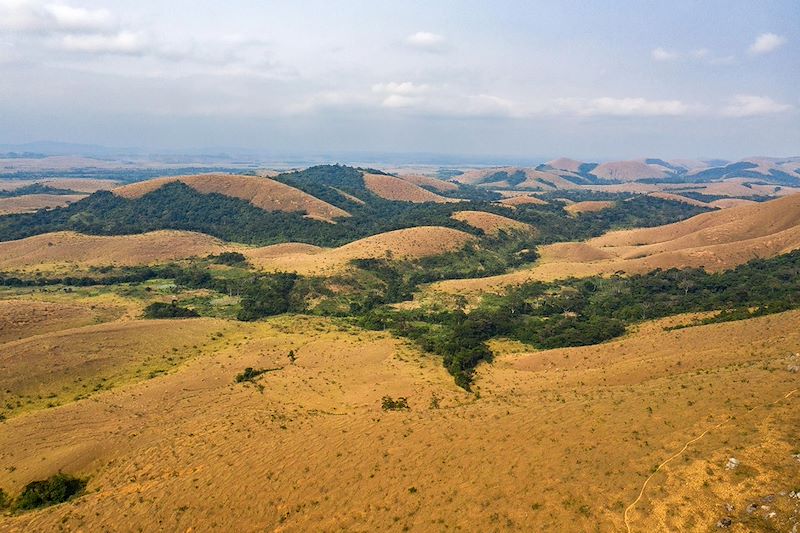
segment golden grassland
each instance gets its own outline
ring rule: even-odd
[[[62,207],[86,197],[80,194],[72,195],[38,194],[29,194],[20,196],[4,198],[0,198],[0,216],[4,215],[34,212],[40,209]]]
[[[302,274],[329,274],[338,272],[347,267],[350,261],[354,259],[383,258],[391,257],[395,259],[428,257],[460,249],[467,243],[478,241],[475,237],[455,229],[436,226],[420,226],[411,228],[391,231],[360,239],[336,248],[305,248],[298,246],[285,249],[285,253],[275,254],[265,254],[259,248],[242,251],[255,266],[268,270],[292,271]]]
[[[568,204],[564,208],[564,210],[573,215],[578,215],[582,213],[602,211],[604,209],[613,207],[616,203],[612,201],[581,201]]]
[[[458,211],[450,215],[452,219],[463,222],[473,227],[481,230],[486,234],[492,236],[496,236],[502,231],[524,231],[533,233],[534,229],[531,225],[521,222],[496,214],[480,211],[465,210],[467,211]]]
[[[279,270],[310,274],[338,272],[347,267],[351,260],[365,258],[422,258],[460,249],[469,242],[476,242],[476,238],[462,231],[439,226],[421,226],[377,234],[334,248],[325,248],[303,243],[285,243],[260,247],[252,247],[227,243],[203,233],[173,230],[163,230],[134,235],[94,236],[67,231],[48,233],[14,241],[0,242],[0,270],[61,272],[71,274],[95,266],[131,266],[156,264],[234,251],[244,254],[254,266],[268,270]],[[520,223],[506,219],[516,227]]]
[[[306,212],[308,217],[334,223],[334,218],[351,216],[347,212],[298,189],[266,177],[220,174],[201,174],[197,175],[167,177],[154,179],[123,186],[113,189],[114,194],[127,198],[138,198],[163,186],[168,183],[179,181],[203,194],[218,193],[247,201],[256,207],[269,211]]]
[[[162,230],[141,234],[113,236],[96,236],[67,231],[48,233],[13,241],[0,242],[0,269],[7,270],[11,269],[26,270],[37,268],[46,270],[56,268],[81,268],[104,265],[132,266],[168,262],[173,260],[206,255],[235,249],[218,239],[201,233],[173,230]]]
[[[364,182],[367,188],[379,197],[389,200],[417,203],[431,202],[438,203],[448,203],[462,201],[457,199],[444,197],[421,187],[417,184],[410,180],[382,174],[377,174],[363,173]]]
[[[630,531],[709,529],[724,515],[734,519],[733,531],[788,528],[795,508],[788,495],[800,478],[794,430],[800,423],[796,375],[787,370],[800,346],[800,311],[743,321],[667,331],[663,327],[693,318],[681,317],[644,324],[623,339],[596,346],[538,352],[518,343],[494,341],[495,363],[480,367],[475,397],[455,387],[437,358],[427,356],[381,332],[365,332],[325,318],[279,317],[253,324],[196,319],[160,321],[165,331],[204,331],[214,335],[194,352],[183,335],[126,336],[126,328],[150,328],[150,320],[62,330],[59,344],[77,353],[103,341],[109,357],[129,360],[172,355],[174,346],[188,354],[162,375],[129,374],[123,381],[56,407],[37,406],[0,424],[0,469],[3,489],[14,494],[26,483],[62,471],[91,477],[86,494],[65,504],[0,519],[0,529],[11,531],[52,530],[229,530],[324,531],[347,530],[624,531],[626,515]],[[49,357],[41,343],[23,358],[3,358],[47,384],[50,370],[31,363]],[[245,367],[272,368],[254,384],[234,384],[233,377]],[[385,412],[379,407],[383,395],[408,397],[411,411]],[[94,336],[98,327],[119,328],[104,341]],[[83,367],[63,367],[64,379],[77,379]],[[769,507],[749,514],[744,510],[754,500]],[[724,468],[730,456],[741,462],[735,471]],[[290,349],[297,355],[294,364],[286,357]],[[676,456],[649,478],[657,466]]]
[[[590,171],[598,177],[611,180],[623,180],[623,181],[647,178],[661,178],[667,175],[667,169],[656,165],[649,165],[642,161],[633,160],[631,161],[618,161],[602,163]]]
[[[517,194],[508,196],[498,201],[500,204],[514,208],[519,205],[526,205],[530,204],[537,205],[547,205],[548,202],[534,196],[526,194]]]
[[[419,174],[415,174],[401,174],[399,177],[404,180],[420,186],[429,187],[441,192],[450,192],[457,191],[459,186],[454,183]]]
[[[661,192],[653,192],[648,195],[650,196],[666,200],[669,200],[699,207],[716,207],[718,206],[703,202],[678,194],[660,191]],[[719,205],[719,207],[723,207],[724,205]]]
[[[498,291],[507,286],[531,280],[548,281],[570,277],[582,277],[623,273],[644,273],[657,269],[700,267],[710,271],[718,271],[734,267],[756,258],[767,258],[789,252],[800,247],[800,194],[761,203],[747,204],[702,214],[677,223],[651,228],[614,231],[584,242],[558,243],[540,247],[540,259],[531,267],[500,275],[483,278],[443,281],[432,285],[431,290],[453,292]]]

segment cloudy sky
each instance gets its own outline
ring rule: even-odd
[[[797,1],[496,1],[338,1],[74,0],[0,0],[0,144],[49,140],[117,146],[178,149],[238,147],[288,153],[407,152],[544,157],[563,155],[595,159],[644,156],[736,158],[751,155],[799,155],[800,151],[800,12]]]

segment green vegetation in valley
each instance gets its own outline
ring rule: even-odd
[[[468,313],[460,309],[451,310],[431,309],[399,310],[384,306],[372,309],[355,320],[364,328],[387,330],[416,342],[422,349],[442,356],[445,366],[463,388],[469,388],[475,367],[481,362],[491,361],[491,353],[484,342],[494,337],[507,336],[543,349],[594,344],[622,335],[627,325],[643,321],[682,313],[721,310],[720,314],[701,322],[707,323],[741,319],[800,307],[800,250],[774,258],[754,260],[729,271],[710,273],[700,269],[656,271],[647,274],[628,277],[573,279],[551,283],[533,282],[510,288],[501,296],[486,295],[478,308]]]

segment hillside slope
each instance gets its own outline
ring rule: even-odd
[[[130,199],[136,199],[156,190],[168,183],[179,181],[204,194],[216,193],[245,200],[251,204],[266,211],[306,212],[309,217],[330,222],[337,218],[350,216],[346,211],[295,188],[269,178],[250,176],[219,174],[203,174],[199,175],[166,177],[136,183],[116,188],[112,192],[119,196]]]
[[[363,177],[366,187],[372,192],[378,196],[387,200],[417,203],[423,203],[428,202],[441,203],[458,202],[459,200],[451,198],[447,198],[425,189],[410,181],[396,177],[383,174],[378,174],[364,173]]]
[[[800,194],[766,202],[741,205],[699,215],[677,223],[650,228],[615,231],[582,243],[558,243],[539,248],[541,260],[533,267],[515,272],[481,279],[444,281],[433,285],[434,290],[450,292],[493,290],[528,280],[549,280],[618,273],[644,273],[655,269],[702,267],[710,271],[728,269],[753,259],[773,257],[800,248]]]
[[[533,228],[528,224],[514,220],[504,216],[486,212],[468,210],[470,211],[459,211],[452,214],[451,218],[465,223],[473,227],[480,229],[488,235],[496,236],[502,231],[523,231],[532,232]]]
[[[148,530],[189,530],[250,531],[256,523],[260,529],[290,531],[379,531],[439,529],[438,524],[464,530],[540,530],[624,531],[623,514],[641,491],[644,496],[627,515],[634,531],[712,529],[729,503],[739,519],[790,531],[792,481],[800,475],[800,464],[793,459],[799,417],[796,375],[785,370],[800,340],[800,314],[796,311],[744,321],[670,331],[662,329],[676,320],[647,324],[623,339],[597,346],[532,352],[524,347],[495,343],[495,364],[480,367],[478,401],[455,387],[437,359],[429,357],[382,333],[345,328],[332,321],[307,317],[281,317],[251,324],[203,320],[143,322],[130,328],[92,326],[49,337],[71,355],[103,343],[117,362],[142,352],[157,361],[160,353],[191,351],[192,356],[172,372],[94,393],[92,397],[10,418],[0,425],[0,487],[14,495],[27,483],[62,471],[90,478],[86,493],[68,504],[0,518],[9,531],[117,530],[123,508],[126,522]],[[52,373],[48,366],[25,363],[48,360],[45,339],[25,343],[28,359],[5,358],[7,370]],[[774,520],[746,514],[746,507],[766,494],[775,494],[769,505],[780,512]],[[651,470],[708,429],[708,433],[643,489]],[[233,380],[246,367],[274,369],[258,378],[261,388]],[[410,411],[381,411],[382,396],[408,397]],[[65,366],[57,382],[73,386],[76,367]],[[741,460],[740,474],[724,469],[731,455]],[[115,340],[102,339],[100,332],[117,330]],[[156,326],[178,335],[154,335]],[[290,349],[297,357],[291,365],[286,356]]]
[[[443,227],[425,226],[391,231],[360,239],[337,248],[325,249],[314,248],[300,249],[287,248],[285,253],[266,253],[261,249],[251,249],[243,251],[253,264],[268,270],[290,271],[305,274],[335,273],[345,267],[352,259],[377,259],[390,257],[396,259],[428,257],[460,249],[467,243],[477,241],[475,237],[459,230]],[[267,247],[271,251],[275,247]]]
[[[45,234],[14,241],[0,242],[0,269],[7,270],[32,268],[80,267],[113,265],[124,266],[143,265],[212,254],[232,249],[221,241],[210,236],[194,232],[163,230],[143,234],[115,236],[95,236],[66,231]]]

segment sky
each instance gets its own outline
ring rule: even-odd
[[[754,155],[800,156],[800,5],[797,1],[501,1],[347,1],[65,0],[0,0],[0,145],[47,140],[155,150],[181,150],[235,147],[273,153],[416,153],[542,157],[566,156],[594,160],[641,157],[717,157],[733,159]]]

